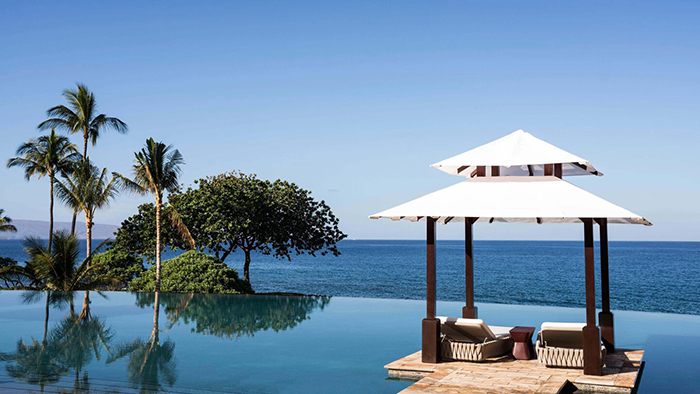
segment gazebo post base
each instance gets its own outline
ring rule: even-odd
[[[599,376],[602,375],[601,357],[600,338],[600,333],[598,327],[588,325],[583,328],[584,375],[595,375]]]
[[[440,334],[440,321],[436,319],[429,319],[427,318],[422,320],[422,362],[427,363],[439,363],[441,359],[441,353],[439,344]]]
[[[605,345],[606,349],[610,354],[615,352],[614,325],[613,320],[613,314],[610,312],[606,312],[602,311],[604,312],[599,312],[599,322],[603,344]]]
[[[468,307],[470,306],[466,306],[462,308],[462,317],[465,318],[475,319],[478,318],[478,309],[476,306]]]

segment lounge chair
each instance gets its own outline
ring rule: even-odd
[[[586,323],[554,323],[546,322],[541,324],[541,329],[537,336],[536,347],[537,357],[540,363],[550,367],[560,367],[583,368],[583,328]],[[605,362],[606,350],[601,341],[601,363]]]
[[[442,358],[447,360],[470,361],[481,361],[509,353],[514,345],[509,333],[509,327],[488,326],[480,319],[451,318],[443,317],[437,317],[441,323],[441,344]]]

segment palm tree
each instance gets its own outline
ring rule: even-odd
[[[113,173],[121,182],[127,190],[143,195],[149,193],[154,197],[156,206],[156,276],[155,291],[160,292],[161,270],[161,212],[163,204],[163,196],[165,191],[172,192],[178,189],[178,180],[181,173],[181,166],[184,162],[182,156],[178,150],[161,142],[156,142],[150,137],[140,152],[135,152],[135,163],[133,167],[134,180],[131,180],[117,173]],[[184,226],[179,226],[182,232],[186,233]]]
[[[90,312],[89,290],[104,285],[114,284],[118,279],[100,274],[95,274],[88,258],[78,264],[78,249],[79,245],[74,235],[71,235],[64,231],[54,233],[54,242],[52,250],[48,250],[38,238],[28,238],[25,242],[25,251],[30,258],[25,267],[15,272],[19,275],[23,275],[43,289],[61,292],[72,292],[78,290],[86,290],[82,310],[77,319],[89,318]],[[70,299],[71,311],[73,310],[72,295]],[[103,243],[98,248],[102,247]]]
[[[67,205],[75,211],[80,210],[84,212],[86,220],[87,252],[87,256],[86,261],[90,264],[92,248],[92,231],[94,215],[97,210],[107,206],[111,200],[118,194],[114,178],[107,180],[107,169],[100,170],[89,162],[89,157],[77,163],[69,176],[64,177],[64,181],[56,180],[56,188],[57,196]]]
[[[67,137],[57,135],[53,128],[49,135],[39,137],[38,139],[32,139],[18,148],[16,154],[20,156],[10,159],[7,164],[7,168],[16,167],[23,167],[25,170],[25,176],[28,181],[35,175],[39,178],[45,176],[49,176],[50,186],[50,215],[48,248],[51,249],[54,217],[53,218],[54,206],[54,187],[55,179],[58,174],[66,174],[70,173],[75,162],[79,160],[80,156],[75,145],[71,143]]]
[[[128,127],[124,122],[117,118],[109,117],[104,114],[97,114],[97,104],[94,94],[83,84],[78,83],[75,90],[68,89],[64,90],[63,95],[68,102],[68,106],[62,105],[54,106],[47,111],[47,115],[48,119],[38,125],[39,129],[43,130],[51,128],[57,128],[62,129],[70,133],[82,133],[84,141],[83,158],[87,158],[87,152],[88,140],[91,140],[93,147],[97,143],[100,133],[110,128],[118,132],[123,134],[128,131]]]
[[[82,133],[83,139],[83,159],[87,159],[88,140],[91,140],[93,146],[96,145],[101,133],[108,129],[113,129],[118,132],[123,134],[128,131],[128,125],[116,117],[109,117],[104,114],[97,114],[97,105],[94,93],[89,90],[85,85],[78,83],[75,90],[68,89],[64,90],[63,95],[68,102],[68,106],[62,105],[54,106],[47,111],[47,115],[48,119],[38,125],[41,130],[57,128],[72,133]],[[75,230],[76,215],[77,211],[75,210],[72,221],[72,234]]]
[[[4,216],[4,209],[0,209],[0,232],[17,232],[17,230],[15,226],[11,224],[12,220],[9,216]]]
[[[79,247],[77,239],[63,230],[54,233],[54,242],[52,250],[48,250],[40,239],[29,237],[24,244],[24,248],[29,258],[27,265],[40,283],[42,289],[60,292],[70,292],[78,290],[90,289],[105,283],[112,282],[112,277],[91,275],[93,269],[89,264],[88,258],[78,263]]]

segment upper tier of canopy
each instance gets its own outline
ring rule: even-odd
[[[583,175],[604,175],[595,169],[590,162],[537,138],[522,130],[518,130],[506,136],[481,146],[431,165],[432,168],[436,168],[453,175],[459,175],[473,177],[477,166],[499,166],[500,170],[499,176],[521,176],[544,175],[544,164],[562,164],[562,176]],[[490,176],[490,169],[486,175]]]
[[[444,224],[451,222],[463,222],[465,218],[478,218],[478,222],[493,222],[580,223],[582,218],[605,218],[610,223],[637,224],[652,225],[645,218],[611,203],[564,180],[551,176],[539,177],[477,177],[456,184],[371,216],[372,219],[387,218],[394,220],[404,220],[416,221],[431,217]]]

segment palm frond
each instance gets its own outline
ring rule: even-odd
[[[130,192],[141,195],[148,193],[148,190],[141,185],[135,182],[116,172],[112,172],[112,176],[113,175],[117,183],[118,187]]]
[[[177,231],[181,236],[186,243],[187,241],[193,251],[196,247],[196,243],[189,230],[179,214],[171,204],[168,214],[171,224]]]

